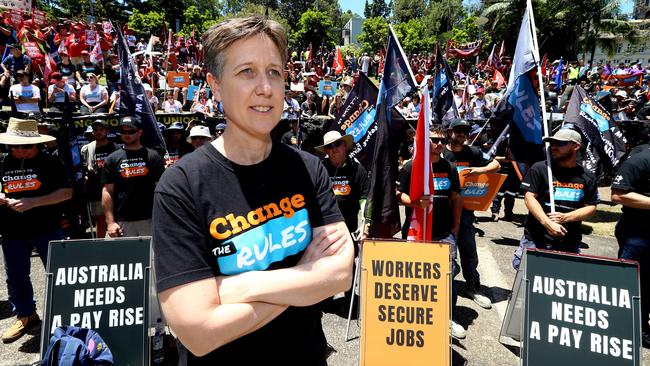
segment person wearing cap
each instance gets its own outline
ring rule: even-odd
[[[327,172],[316,156],[273,141],[271,133],[280,121],[284,96],[284,67],[288,53],[285,31],[279,23],[261,16],[251,16],[244,18],[232,18],[212,26],[203,36],[208,83],[217,101],[223,102],[228,127],[221,137],[188,155],[166,171],[156,188],[154,208],[154,259],[159,297],[166,320],[179,340],[179,363],[188,365],[217,364],[325,365],[327,361],[327,343],[321,324],[322,311],[315,305],[324,299],[349,289],[352,278],[353,244],[335,200]]]
[[[102,193],[101,177],[106,158],[117,149],[116,145],[108,139],[109,128],[106,120],[100,119],[93,121],[90,127],[92,132],[93,141],[85,145],[81,149],[81,154],[84,177],[84,185],[87,201],[96,226],[97,234],[98,239],[106,236],[106,221],[101,203]]]
[[[619,246],[618,257],[622,259],[632,260],[638,262],[640,274],[641,306],[641,319],[646,319],[642,322],[642,342],[644,347],[650,347],[650,326],[647,320],[650,315],[650,145],[646,143],[636,147],[630,152],[629,156],[621,165],[613,181],[611,188],[611,199],[613,203],[622,205],[622,213],[616,226],[615,233]]]
[[[292,91],[286,89],[284,99],[283,112],[281,118],[291,120],[297,120],[299,116],[301,110],[300,106],[298,102],[292,95]]]
[[[108,92],[105,87],[99,84],[96,74],[91,73],[87,73],[87,80],[88,84],[83,86],[80,91],[80,104],[81,102],[80,113],[83,114],[106,113],[108,109],[109,97]]]
[[[16,77],[19,70],[20,70],[29,75],[31,72],[31,58],[27,55],[23,53],[19,45],[15,44],[9,44],[5,47],[9,48],[10,52],[8,56],[0,63],[0,67],[2,67],[3,74],[0,78],[0,87],[6,87],[15,83],[13,81],[20,82]]]
[[[215,134],[217,138],[221,136],[222,136],[226,129],[227,125],[224,123],[220,123],[216,125],[215,130]]]
[[[182,110],[183,105],[176,99],[173,93],[167,92],[165,101],[163,101],[161,109],[166,113],[180,113]]]
[[[155,150],[144,147],[140,141],[143,132],[140,119],[128,116],[122,118],[119,125],[119,131],[124,147],[116,150],[105,159],[101,178],[102,190],[102,204],[107,226],[107,237],[151,236],[151,218],[154,188],[164,170],[163,160]]]
[[[73,106],[76,101],[76,93],[73,87],[67,84],[60,72],[53,72],[50,76],[50,84],[48,88],[48,103],[50,107],[49,112],[62,112]]]
[[[30,277],[30,259],[33,248],[37,251],[44,267],[48,256],[48,243],[52,240],[62,240],[64,235],[59,225],[63,215],[59,203],[72,199],[71,182],[64,165],[59,158],[42,152],[37,145],[56,140],[51,136],[39,134],[36,121],[10,118],[6,133],[0,133],[0,144],[8,145],[10,152],[0,163],[2,190],[0,194],[0,230],[8,295],[8,299],[18,319],[2,336],[3,343],[13,343],[40,322],[36,309]]]
[[[194,150],[191,144],[188,143],[185,138],[185,127],[182,122],[175,122],[166,128],[163,134],[165,141],[166,149],[164,157],[165,170],[170,167],[186,154],[190,153]]]
[[[59,54],[61,58],[61,62],[57,63],[57,69],[61,74],[64,78],[68,84],[77,89],[77,81],[76,67],[71,61],[70,57],[66,51],[60,51]]]
[[[107,87],[109,94],[114,92],[117,88],[117,84],[120,83],[120,71],[121,65],[117,54],[110,53],[108,57],[109,62],[106,63],[104,67],[104,72],[106,80]]]
[[[582,139],[580,133],[570,128],[562,128],[551,137],[544,138],[544,142],[549,142],[551,149],[552,167],[555,207],[555,212],[551,212],[549,194],[547,162],[543,161],[533,164],[522,182],[521,186],[525,193],[524,200],[529,212],[524,228],[524,232],[513,259],[513,267],[517,270],[526,249],[535,248],[546,249],[574,253],[579,253],[579,247],[582,237],[581,222],[595,213],[597,204],[599,200],[597,180],[594,174],[587,170],[577,163],[577,156],[582,146]]]
[[[148,99],[154,113],[158,110],[159,103],[159,99],[155,94],[154,96],[154,91],[151,85],[147,83],[143,83],[143,87],[146,95]]]
[[[364,74],[369,75],[370,68],[371,62],[372,61],[367,52],[364,52],[361,58],[359,58],[359,64],[361,68],[361,70]]]
[[[432,205],[434,219],[431,226],[432,241],[439,241],[451,244],[454,278],[460,271],[456,262],[456,243],[459,231],[462,206],[459,177],[455,165],[441,156],[447,142],[446,132],[442,126],[436,125],[430,127],[430,159],[434,182],[434,197],[410,197],[411,176],[413,160],[405,162],[400,172],[397,189],[398,201],[405,206],[405,220],[402,230],[402,239],[407,239],[410,226],[410,221],[413,209],[419,209],[428,208],[431,203]],[[452,319],[450,327],[451,335],[458,339],[463,339],[467,336],[465,329]],[[457,297],[456,288],[452,285],[452,309],[456,309]],[[452,313],[452,318],[456,315]]]
[[[190,137],[190,141],[194,149],[197,149],[207,143],[212,142],[212,135],[210,134],[210,130],[208,126],[198,125],[191,128],[189,136]]]
[[[470,125],[466,120],[456,119],[450,123],[448,130],[449,140],[442,154],[445,159],[455,164],[459,175],[470,176],[497,172],[500,166],[498,162],[485,154],[477,147],[466,145],[470,130]],[[462,209],[460,225],[457,240],[458,251],[460,256],[460,266],[466,282],[465,293],[478,305],[486,309],[491,308],[491,300],[480,293],[481,289],[480,275],[477,270],[479,261],[476,244],[473,211]]]
[[[83,25],[79,24],[73,24],[71,28],[71,34],[66,38],[65,43],[65,48],[67,49],[70,59],[73,64],[78,65],[84,61],[82,56],[82,52],[87,49],[85,31]]]
[[[15,111],[26,115],[31,113],[40,114],[40,108],[39,103],[41,99],[40,90],[39,88],[31,84],[31,80],[30,75],[21,69],[15,75],[19,83],[12,85],[9,90],[9,95],[15,106]]]
[[[492,105],[485,97],[485,91],[483,87],[479,87],[476,91],[474,97],[470,103],[469,112],[473,119],[478,120],[485,120],[490,114],[492,109]]]
[[[288,119],[290,130],[283,134],[280,141],[284,144],[300,149],[301,146],[307,136],[305,132],[300,130],[299,125],[299,121],[296,119]]]

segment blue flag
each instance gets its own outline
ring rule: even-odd
[[[391,27],[389,25],[389,36],[385,62],[377,100],[375,119],[376,136],[370,173],[369,188],[365,216],[369,226],[367,236],[377,238],[390,238],[400,230],[400,221],[399,210],[395,192],[395,183],[398,172],[398,138],[391,138],[391,116],[392,108],[410,93],[416,89],[416,84],[408,62]]]
[[[454,75],[441,51],[439,46],[437,46],[436,59],[436,71],[433,84],[432,103],[433,118],[436,123],[448,125],[452,119],[459,118],[459,115],[454,102],[452,83],[454,79]],[[453,109],[451,113],[449,109]]]
[[[542,119],[537,91],[535,86],[537,81],[536,69],[540,60],[537,48],[533,39],[532,14],[532,6],[528,0],[517,42],[506,94],[499,104],[491,123],[492,127],[498,129],[504,129],[506,124],[510,123],[510,145],[515,161],[530,164],[544,159],[544,155],[542,139]]]
[[[127,44],[119,27],[113,26],[113,29],[117,32],[118,40],[117,44],[118,54],[120,61],[120,68],[122,89],[120,99],[121,103],[125,106],[129,116],[134,116],[139,118],[143,131],[141,142],[143,146],[156,149],[165,149],[165,144],[162,135],[157,126],[157,121],[155,115],[138,74]]]
[[[556,73],[554,81],[555,81],[556,85],[556,90],[560,91],[562,87],[563,83],[563,78],[562,76],[564,68],[563,61],[561,57],[558,65],[556,69]]]

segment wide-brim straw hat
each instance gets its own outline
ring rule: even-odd
[[[7,129],[5,133],[0,133],[0,144],[13,145],[17,145],[34,144],[50,142],[56,140],[56,138],[52,136],[38,133],[38,124],[36,120],[26,120],[11,117],[9,121]]]
[[[322,145],[315,147],[315,150],[321,153],[325,154],[325,146],[326,146],[341,139],[345,144],[347,152],[353,147],[354,141],[353,136],[348,134],[342,135],[337,131],[329,131],[324,135],[323,140],[324,141]]]

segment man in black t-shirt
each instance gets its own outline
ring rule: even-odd
[[[442,158],[442,152],[447,142],[446,134],[442,126],[431,126],[430,133],[430,160],[434,186],[433,197],[425,197],[413,198],[409,197],[412,169],[412,160],[407,161],[400,172],[399,183],[397,189],[400,202],[405,206],[405,220],[402,230],[402,238],[407,239],[413,209],[419,209],[428,208],[433,201],[433,220],[431,230],[433,241],[441,241],[450,244],[452,255],[454,277],[458,274],[460,270],[456,262],[457,247],[456,240],[459,231],[462,206],[458,173],[456,167],[446,159]],[[466,338],[466,331],[461,325],[452,320],[450,327],[451,333],[455,338],[462,339]],[[457,298],[456,286],[452,286],[452,309],[455,309]]]
[[[163,160],[156,151],[142,146],[140,141],[143,131],[139,121],[134,117],[124,117],[120,122],[119,131],[125,147],[110,154],[105,160],[101,182],[103,186],[102,197],[102,205],[106,219],[108,237],[133,236],[151,236],[151,218],[153,203],[153,195],[156,184],[164,170]]]
[[[95,63],[91,62],[90,55],[88,51],[84,50],[82,53],[83,62],[76,66],[77,79],[84,83],[87,82],[86,77],[87,79],[87,74],[91,73],[95,75],[99,78],[103,75],[103,71],[101,67]]]
[[[351,233],[356,231],[358,227],[358,216],[360,208],[360,201],[366,198],[367,194],[367,188],[368,174],[366,170],[356,159],[352,159],[347,156],[354,143],[351,135],[342,136],[338,131],[330,131],[324,135],[324,144],[315,148],[319,152],[327,154],[327,157],[322,161],[328,172],[336,200],[345,220],[346,225]]]
[[[91,125],[93,138],[94,140],[81,148],[82,163],[84,171],[85,192],[89,207],[97,228],[97,237],[100,238],[104,237],[106,233],[106,222],[101,203],[102,188],[101,179],[104,163],[107,157],[116,150],[116,145],[108,139],[108,125],[106,120],[96,120]]]
[[[30,277],[30,259],[33,248],[37,251],[44,266],[48,255],[48,243],[52,240],[60,240],[64,237],[60,225],[63,212],[58,204],[72,197],[71,183],[65,167],[58,158],[40,151],[37,145],[56,140],[51,136],[38,134],[37,122],[33,120],[21,120],[10,118],[7,132],[0,134],[0,144],[8,144],[11,152],[2,161],[0,169],[1,186],[0,201],[0,230],[7,286],[8,298],[18,319],[2,336],[3,343],[11,343],[18,339],[40,322],[36,309]]]
[[[631,151],[628,159],[623,162],[612,184],[612,202],[623,205],[622,214],[617,224],[615,233],[619,246],[618,258],[632,260],[639,262],[641,289],[641,305],[642,335],[643,347],[650,348],[650,326],[647,321],[650,314],[650,145],[645,144],[637,147]]]
[[[454,163],[459,174],[465,176],[496,172],[500,166],[498,162],[490,158],[477,147],[465,145],[470,131],[470,125],[466,120],[456,119],[449,124],[449,141],[443,152],[443,157],[450,162]],[[457,241],[461,269],[466,282],[466,293],[480,306],[487,309],[491,308],[491,300],[487,297],[480,294],[480,276],[477,270],[479,260],[476,245],[473,211],[463,209]]]
[[[289,119],[290,130],[284,134],[281,138],[281,142],[299,149],[306,137],[306,134],[299,129],[299,124],[298,119]]]
[[[594,175],[576,163],[576,158],[582,144],[582,138],[577,131],[565,128],[558,131],[551,137],[547,137],[544,141],[549,141],[551,146],[553,185],[553,195],[555,202],[554,210],[551,209],[549,191],[548,166],[545,160],[532,165],[522,183],[522,188],[525,192],[524,199],[529,212],[520,244],[513,259],[513,267],[517,270],[525,250],[531,248],[539,248],[574,253],[579,253],[579,247],[582,237],[580,226],[582,221],[595,213],[598,200],[597,182]]]
[[[106,78],[107,87],[109,95],[118,90],[117,85],[120,81],[120,67],[121,67],[117,53],[116,55],[111,53],[108,57],[109,62],[104,66],[104,71]]]

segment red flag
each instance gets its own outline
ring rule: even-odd
[[[497,69],[495,69],[494,72],[493,81],[496,81],[498,85],[496,86],[499,88],[501,88],[504,84],[505,86],[506,81],[502,73]]]
[[[336,74],[340,74],[342,73],[344,69],[344,65],[343,58],[341,52],[339,48],[337,48],[337,54],[334,60],[332,65],[332,69],[334,69],[335,73]]]
[[[433,195],[433,176],[431,170],[429,133],[429,129],[431,110],[428,89],[426,85],[422,92],[421,111],[419,115],[415,138],[409,195],[412,201],[420,197]],[[431,230],[433,220],[432,203],[425,209],[417,208],[413,208],[407,240],[432,240]]]
[[[383,76],[384,62],[384,51],[383,46],[379,51],[379,62],[378,73],[382,74]]]
[[[46,86],[49,86],[49,76],[53,71],[52,65],[53,61],[51,58],[49,53],[45,53],[45,58],[44,56],[45,62],[43,72],[43,82],[44,80]]]

